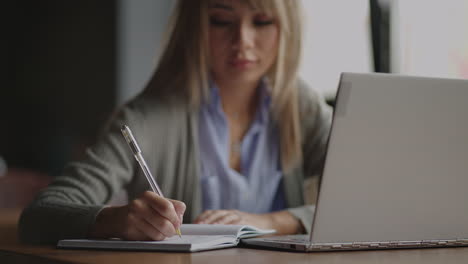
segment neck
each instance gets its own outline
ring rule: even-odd
[[[238,119],[252,116],[256,109],[258,100],[257,95],[257,88],[260,81],[247,83],[243,82],[242,83],[228,82],[217,82],[218,87],[223,109],[228,118]]]

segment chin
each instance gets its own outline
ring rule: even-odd
[[[231,80],[231,81],[238,82],[255,82],[260,80],[263,76],[257,72],[252,72],[244,71],[242,72],[236,72],[229,75]]]

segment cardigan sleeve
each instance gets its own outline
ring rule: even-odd
[[[37,195],[34,200],[22,213],[18,224],[20,241],[27,243],[56,243],[59,239],[74,238],[85,238],[98,213],[117,191],[130,181],[134,173],[135,162],[120,132],[120,126],[125,123],[133,127],[141,126],[142,120],[140,113],[129,105],[121,110],[110,122],[103,135],[94,146],[87,149],[85,157],[82,161],[70,163],[61,175],[56,177],[51,184]]]
[[[302,131],[302,149],[303,153],[302,172],[302,177],[300,187],[303,187],[303,178],[320,177],[322,172],[323,166],[325,159],[327,143],[331,126],[332,115],[332,111],[331,107],[327,105],[324,99],[314,90],[301,81],[299,85],[299,108]],[[310,233],[315,209],[315,205],[305,205],[300,207],[290,208],[287,210],[300,220],[307,233]]]

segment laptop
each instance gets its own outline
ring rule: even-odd
[[[247,239],[242,242],[249,245],[308,252],[320,251],[468,246],[468,80],[416,77],[387,74],[369,74],[343,73],[340,79],[326,157],[310,236],[289,236]]]

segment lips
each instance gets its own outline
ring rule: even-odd
[[[237,68],[244,68],[252,66],[257,62],[255,60],[245,59],[234,59],[230,61],[230,63],[231,65]]]

